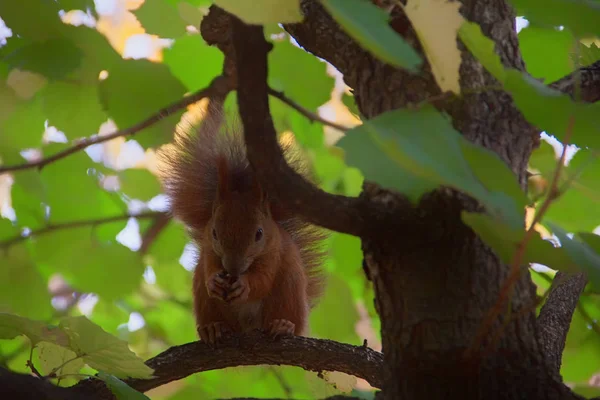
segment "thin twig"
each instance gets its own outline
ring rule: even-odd
[[[143,121],[135,125],[112,133],[107,135],[90,137],[81,139],[73,146],[65,150],[44,158],[37,161],[16,165],[0,166],[0,174],[25,170],[35,168],[42,169],[44,166],[78,152],[92,145],[108,141],[118,137],[133,135],[142,130],[149,127],[163,119],[206,97],[217,95],[230,90],[229,80],[223,76],[219,76],[213,80],[209,86],[168,106],[165,107]]]
[[[103,224],[125,220],[132,218],[142,219],[149,218],[155,218],[164,214],[163,212],[143,212],[145,213],[133,214],[126,214],[103,218],[84,220],[67,222],[58,224],[52,224],[40,229],[31,231],[28,235],[19,235],[0,242],[0,249],[5,249],[15,244],[26,240],[31,237],[40,236],[54,231],[89,226],[95,226]]]
[[[535,226],[539,223],[551,204],[559,197],[561,193],[558,188],[559,177],[565,161],[567,148],[571,138],[575,121],[573,116],[571,116],[568,124],[562,153],[559,161],[555,169],[548,194],[546,198],[538,210],[529,228],[518,246],[514,256],[509,275],[500,290],[499,298],[484,320],[478,333],[475,337],[473,344],[466,351],[465,356],[468,357],[476,350],[480,347],[483,340],[493,325],[493,321],[499,316],[517,281],[520,275],[520,269],[527,245],[532,238],[535,231]]]
[[[596,321],[594,321],[594,320],[580,302],[578,302],[577,307],[577,309],[583,318],[590,326],[594,332],[600,335],[600,327]]]
[[[147,229],[142,238],[142,242],[139,251],[141,255],[144,255],[162,231],[167,226],[171,219],[170,215],[165,213],[161,213],[155,217],[150,227]]]
[[[285,380],[283,376],[277,368],[273,366],[269,366],[268,368],[273,374],[277,380],[285,394],[286,398],[291,398],[292,396],[292,390]]]
[[[27,367],[29,367],[33,373],[33,374],[42,379],[44,379],[44,377],[37,369],[34,365],[33,362],[33,352],[36,347],[35,346],[31,346],[29,358],[26,363]]]
[[[268,86],[267,93],[270,95],[278,99],[287,104],[294,109],[311,121],[315,121],[331,127],[344,132],[350,130],[350,128],[325,119],[317,114],[310,111],[297,103],[288,97],[282,92],[275,90]]]

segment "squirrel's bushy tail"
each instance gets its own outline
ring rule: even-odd
[[[213,205],[217,195],[218,165],[228,165],[227,175],[235,181],[246,182],[254,180],[254,173],[248,162],[241,123],[226,121],[220,104],[208,106],[207,115],[199,129],[188,129],[175,135],[173,145],[161,152],[159,156],[163,166],[160,170],[164,188],[170,202],[172,215],[187,226],[193,238],[198,242],[212,215]],[[323,230],[307,223],[287,210],[278,203],[270,202],[273,218],[292,238],[299,248],[302,261],[308,277],[308,297],[313,307],[325,288],[321,267],[325,254],[323,243],[327,236]],[[299,173],[309,180],[310,170],[302,160],[293,151],[291,146],[284,146],[282,150],[289,164]],[[239,187],[248,187],[242,183]]]

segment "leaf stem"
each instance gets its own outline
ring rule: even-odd
[[[465,353],[465,357],[469,358],[475,350],[480,348],[484,338],[486,337],[493,325],[493,321],[499,316],[505,304],[512,293],[515,285],[520,275],[522,261],[525,254],[526,246],[533,237],[535,230],[535,226],[540,222],[552,203],[563,193],[558,188],[558,182],[566,157],[566,152],[572,135],[575,120],[572,114],[569,119],[561,156],[556,166],[553,176],[548,194],[538,210],[530,226],[525,233],[524,237],[519,243],[511,264],[509,275],[500,289],[500,293],[497,301],[484,319],[476,336],[472,344]],[[494,344],[497,340],[491,340],[490,345]]]

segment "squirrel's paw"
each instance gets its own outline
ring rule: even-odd
[[[268,331],[270,335],[274,337],[290,335],[293,335],[295,330],[295,324],[288,320],[284,319],[275,319],[270,323]]]
[[[197,328],[198,333],[200,337],[201,341],[207,343],[209,346],[214,347],[226,333],[230,332],[230,331],[226,324],[222,322],[214,322]]]
[[[242,275],[231,285],[229,293],[227,294],[226,301],[232,304],[237,304],[245,302],[248,298],[250,290],[250,287],[246,276]]]
[[[213,297],[218,299],[225,300],[229,286],[229,284],[226,278],[222,277],[219,273],[214,273],[207,283],[208,293],[210,297]]]

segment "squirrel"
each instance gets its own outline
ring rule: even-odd
[[[176,136],[173,142],[173,151],[164,154],[163,182],[173,217],[184,224],[199,251],[193,277],[193,301],[197,333],[202,341],[212,346],[216,345],[226,333],[239,333],[259,329],[275,337],[285,335],[306,335],[309,312],[315,307],[324,290],[325,280],[321,269],[325,253],[321,247],[328,234],[309,224],[283,206],[261,187],[247,158],[242,126],[231,123],[222,124],[223,111],[211,106],[201,127]],[[292,159],[288,146],[281,149],[292,167],[306,177],[299,159]]]

